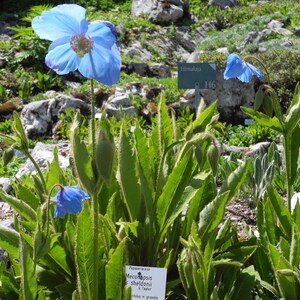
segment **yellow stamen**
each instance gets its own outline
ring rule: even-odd
[[[86,54],[92,51],[94,46],[94,43],[90,38],[80,34],[79,34],[72,37],[70,43],[72,50],[76,52],[78,57],[82,58]]]

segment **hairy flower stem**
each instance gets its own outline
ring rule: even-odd
[[[269,73],[265,65],[261,60],[254,56],[249,55],[244,58],[245,62],[247,59],[248,58],[256,60],[257,62],[261,64],[261,65],[264,69],[265,70],[267,79],[268,85],[270,85],[270,80]]]
[[[93,299],[98,300],[98,265],[99,256],[98,258],[99,246],[99,228],[98,230],[99,224],[99,210],[98,197],[99,191],[95,191],[92,196],[93,223],[93,277],[94,275],[93,282]],[[95,109],[95,101],[94,86],[93,79],[91,79],[91,128],[92,150],[92,158],[94,163],[96,160],[96,142]]]
[[[95,162],[95,154],[96,144],[95,121],[95,101],[94,86],[93,79],[91,79],[91,130],[92,148],[92,156]]]
[[[291,213],[291,200],[293,193],[292,176],[291,163],[292,165],[291,148],[291,135],[290,137],[288,133],[285,133],[284,136],[284,153],[286,169],[287,191],[287,198],[288,208]]]
[[[45,194],[46,192],[46,183],[43,175],[40,168],[32,156],[29,152],[30,151],[24,151],[24,154],[27,156],[34,166],[36,170],[37,171],[42,183]]]

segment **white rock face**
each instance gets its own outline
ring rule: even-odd
[[[181,6],[177,6],[173,4],[168,4],[166,7],[164,3],[159,2],[158,5],[155,10],[152,11],[150,15],[150,19],[153,23],[164,24],[175,22],[183,16],[184,12],[182,7]]]
[[[209,105],[218,99],[218,110],[220,114],[220,120],[235,123],[239,123],[247,116],[241,111],[240,106],[252,107],[255,99],[254,80],[249,83],[243,83],[237,79],[224,80],[223,75],[224,70],[217,69],[216,80],[216,89],[201,89],[200,93],[204,100],[207,105]],[[186,99],[194,99],[195,92],[192,88],[192,90],[187,90],[183,96]]]
[[[58,149],[58,155],[59,163],[61,168],[68,168],[69,164],[70,142],[65,142],[58,144],[45,144],[41,142],[38,142],[32,151],[31,154],[34,159],[42,171],[48,169],[49,165],[54,159],[54,148],[57,147]],[[27,174],[36,174],[36,170],[34,166],[29,159],[23,164],[23,165],[20,169],[15,176],[18,179]]]
[[[132,5],[131,14],[136,17],[140,17],[142,15],[150,14],[154,6],[154,0],[133,0],[132,3]]]
[[[188,13],[188,0],[133,0],[132,5],[131,14],[136,17],[148,16],[150,20],[154,23],[161,24],[169,24],[176,21],[182,17],[186,13]]]
[[[35,136],[47,135],[52,133],[52,131],[55,127],[55,125],[59,119],[60,114],[64,112],[68,108],[72,108],[79,109],[83,114],[87,114],[89,110],[89,105],[82,100],[65,95],[60,94],[53,99],[49,99],[40,101],[32,102],[26,105],[23,109],[21,115],[21,120],[24,127],[25,133],[29,138]]]

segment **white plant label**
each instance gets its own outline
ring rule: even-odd
[[[132,291],[132,300],[140,299],[145,300],[165,300],[166,285],[167,273],[167,268],[146,267],[140,266],[125,266],[126,278],[126,286],[131,287]]]

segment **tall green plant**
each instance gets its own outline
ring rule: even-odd
[[[278,97],[274,91],[270,88],[269,89],[275,115],[273,118],[263,113],[254,110],[250,108],[242,107],[242,110],[255,120],[257,122],[262,125],[272,129],[279,133],[283,137],[284,153],[284,158],[286,170],[286,174],[288,207],[291,209],[291,198],[293,194],[293,185],[297,175],[300,141],[299,137],[300,131],[299,121],[300,109],[300,97],[299,84],[297,84],[292,101],[285,115],[283,115]]]

